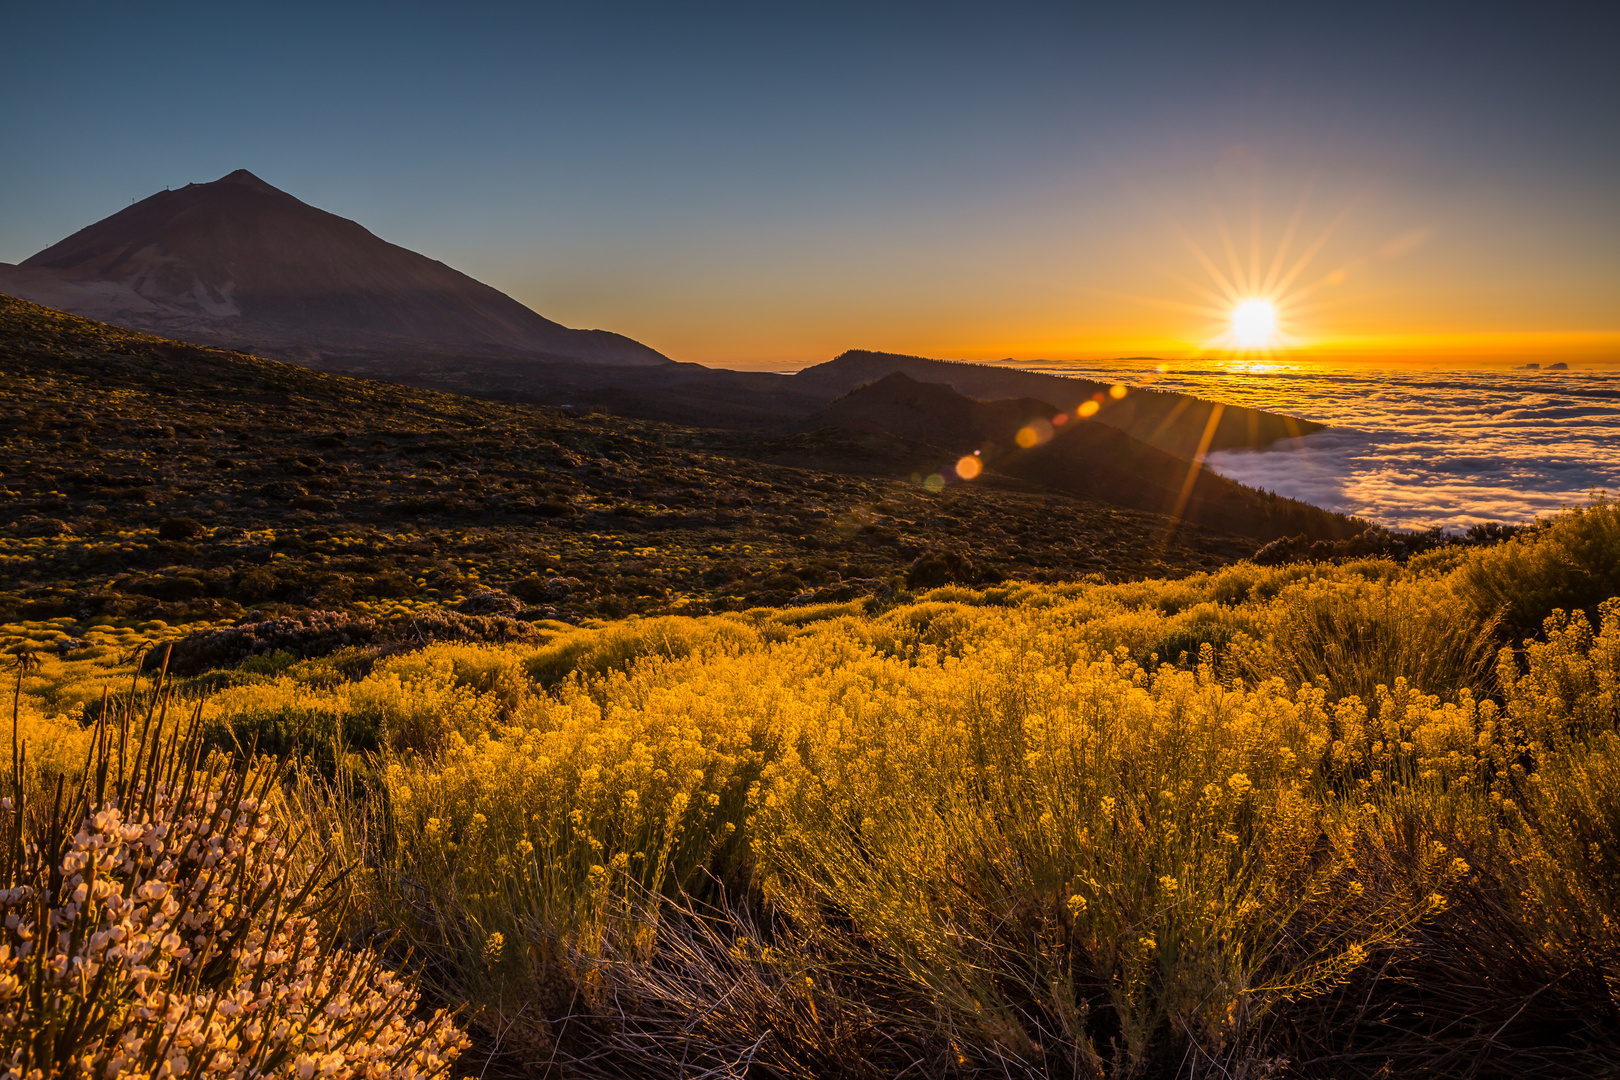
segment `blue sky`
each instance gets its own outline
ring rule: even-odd
[[[1295,213],[1301,242],[1333,229],[1299,280],[1336,279],[1299,305],[1292,339],[1420,350],[1449,339],[1534,353],[1567,338],[1599,352],[1620,341],[1620,67],[1611,55],[1620,18],[1593,5],[993,5],[291,4],[15,5],[0,43],[0,261],[17,261],[137,198],[246,167],[286,191],[496,285],[556,320],[624,331],[681,359],[749,366],[798,366],[856,346],[960,356],[1076,357],[1201,348],[1218,328],[1201,308],[1214,280],[1196,250],[1227,271],[1257,251],[1267,265]],[[1238,239],[1226,255],[1221,223]]]

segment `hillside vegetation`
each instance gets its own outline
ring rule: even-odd
[[[1256,540],[1174,523],[1161,516],[1041,493],[956,483],[935,495],[916,483],[880,478],[887,452],[828,436],[774,448],[767,440],[550,407],[500,403],[321,373],[263,358],[165,341],[0,296],[0,558],[0,618],[73,618],[79,638],[97,621],[174,624],[341,609],[357,614],[421,602],[447,606],[496,584],[509,593],[507,613],[560,619],[694,612],[881,594],[924,559],[924,580],[974,583],[1082,576],[1170,576],[1230,562],[1254,552]],[[748,460],[766,450],[776,463]]]
[[[459,1067],[481,1075],[858,1076],[1567,1076],[1607,1073],[1620,1058],[1620,937],[1620,509],[1601,501],[1492,548],[1446,548],[1409,559],[1234,566],[1173,581],[1016,583],[695,617],[659,616],[579,628],[546,623],[523,643],[355,647],[303,662],[277,651],[164,688],[195,740],[250,766],[254,750],[286,751],[302,765],[285,801],[357,890],[342,933],[414,968],[438,1000],[472,1003],[462,1019],[478,1037]],[[77,773],[92,735],[80,718],[135,710],[158,692],[120,639],[19,672],[18,722],[40,790]],[[9,629],[43,646],[58,632],[39,622]]]

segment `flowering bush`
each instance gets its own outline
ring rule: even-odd
[[[136,738],[131,708],[116,726],[100,723],[92,734],[90,759],[75,793],[66,796],[59,780],[52,805],[33,807],[24,782],[26,744],[13,739],[13,794],[0,802],[0,1063],[5,1080],[34,1080],[52,1076],[147,1077],[431,1078],[444,1074],[467,1040],[445,1013],[413,1019],[418,997],[371,952],[346,950],[321,931],[320,917],[338,898],[336,882],[317,865],[300,865],[282,822],[270,811],[282,776],[275,766],[233,770],[217,760],[199,767],[197,741],[164,734],[161,717]]]

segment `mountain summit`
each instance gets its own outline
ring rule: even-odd
[[[384,241],[355,222],[307,205],[243,169],[215,181],[159,192],[68,237],[14,267],[0,265],[0,290],[80,314],[201,343],[320,358],[324,355],[377,356],[403,351],[518,357],[618,365],[656,365],[670,362],[666,356],[625,336],[604,331],[570,329],[545,318],[510,297],[435,260]]]

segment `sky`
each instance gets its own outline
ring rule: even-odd
[[[788,370],[859,347],[955,358],[1061,361],[1144,355],[1183,358],[1256,352],[1231,335],[1230,310],[1255,296],[1276,303],[1277,323],[1262,351],[1287,357],[1484,363],[1620,360],[1620,13],[1613,4],[1140,4],[126,4],[8,4],[0,75],[0,261],[16,262],[147,194],[247,168],[273,185],[485,281],[566,325],[616,329],[683,361]]]

